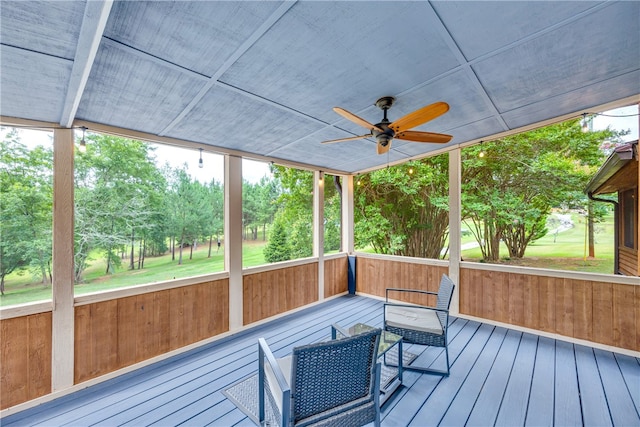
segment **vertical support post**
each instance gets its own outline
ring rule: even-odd
[[[342,231],[341,229],[342,236],[341,247],[343,251],[351,255],[354,251],[354,177],[350,175],[348,176],[343,176],[342,191]]]
[[[449,254],[450,258],[449,263],[449,276],[456,285],[452,299],[450,309],[452,314],[459,314],[460,271],[461,249],[461,148],[457,149],[449,152]]]
[[[324,298],[324,218],[324,173],[321,171],[314,171],[314,182],[313,225],[313,256],[318,258],[318,301],[322,301]]]
[[[56,391],[71,387],[74,383],[74,238],[74,142],[72,129],[55,129],[54,134],[53,175],[53,238],[52,295],[53,302],[52,325],[52,391]]]
[[[242,158],[234,156],[225,155],[225,179],[224,186],[225,202],[224,246],[225,268],[229,273],[229,329],[232,331],[243,327],[243,288],[242,263]]]

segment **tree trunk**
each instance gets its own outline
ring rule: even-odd
[[[138,264],[138,269],[139,271],[141,267],[142,257],[142,251],[143,239],[140,239],[139,246]]]
[[[208,258],[212,257],[211,256],[212,250],[212,245],[213,235],[210,235],[209,244],[208,254]]]
[[[142,260],[141,267],[143,270],[144,266],[144,263],[146,255],[146,239],[145,241],[142,250]]]
[[[190,254],[189,259],[192,260],[194,245],[195,247],[195,240],[194,240],[191,245],[190,248]]]
[[[588,236],[589,258],[595,258],[595,248],[594,223],[593,206],[593,202],[589,200],[588,207],[588,212],[587,216],[588,226]]]
[[[3,273],[0,278],[0,295],[4,295],[5,285],[5,276]]]
[[[182,257],[184,238],[184,230],[181,236],[179,252],[179,256],[178,265],[182,265]]]
[[[135,266],[134,261],[135,239],[135,230],[136,229],[132,228],[131,241],[130,261],[129,269],[133,271]]]
[[[172,257],[172,261],[175,261],[175,236],[172,236],[171,241],[171,247]]]

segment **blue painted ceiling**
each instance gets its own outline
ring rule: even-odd
[[[355,173],[430,154],[444,146],[394,140],[389,155],[377,155],[373,139],[322,145],[320,141],[363,134],[368,131],[340,117],[331,108],[338,105],[375,124],[383,114],[373,103],[382,96],[396,96],[396,103],[388,113],[391,120],[439,100],[450,104],[450,112],[416,129],[451,134],[455,137],[444,148],[497,135],[560,117],[575,115],[624,99],[636,99],[640,91],[640,2],[559,2],[319,1],[278,2],[260,1],[113,1],[2,1],[0,8],[0,113],[6,123],[16,118],[57,123],[67,127],[87,122],[210,146],[212,151],[233,153],[338,172]]]

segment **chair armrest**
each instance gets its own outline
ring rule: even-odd
[[[399,307],[416,308],[428,310],[445,313],[448,315],[449,311],[449,309],[442,309],[434,307],[415,304],[390,303],[385,303],[382,305],[387,306],[395,306]]]
[[[282,393],[282,403],[281,414],[283,422],[288,419],[289,415],[290,400],[291,390],[279,365],[264,338],[259,338],[258,341],[259,364],[258,375],[259,404],[258,417],[261,424],[265,419],[265,358],[278,384],[278,388]]]
[[[396,288],[386,288],[386,300],[388,303],[389,299],[389,291],[396,292],[417,293],[427,295],[438,295],[438,293],[436,292],[420,290],[416,289]]]

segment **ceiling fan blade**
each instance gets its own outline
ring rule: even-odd
[[[383,154],[389,151],[389,150],[391,146],[391,141],[387,141],[389,142],[384,147],[378,140],[377,145],[377,154]]]
[[[395,135],[395,138],[399,139],[412,141],[416,142],[435,143],[447,143],[454,137],[451,135],[437,133],[416,131],[405,131],[399,133]]]
[[[447,112],[449,109],[449,105],[444,102],[437,102],[430,105],[426,106],[406,115],[390,124],[389,127],[397,133],[413,128],[436,118]]]
[[[361,118],[350,112],[340,107],[334,107],[333,110],[340,115],[349,120],[369,130],[374,129],[380,132],[383,132],[383,130]]]
[[[372,137],[372,134],[366,134],[368,135],[364,135],[351,137],[337,139],[324,141],[320,142],[323,144],[335,143],[340,142],[354,140],[362,139],[370,137]]]

